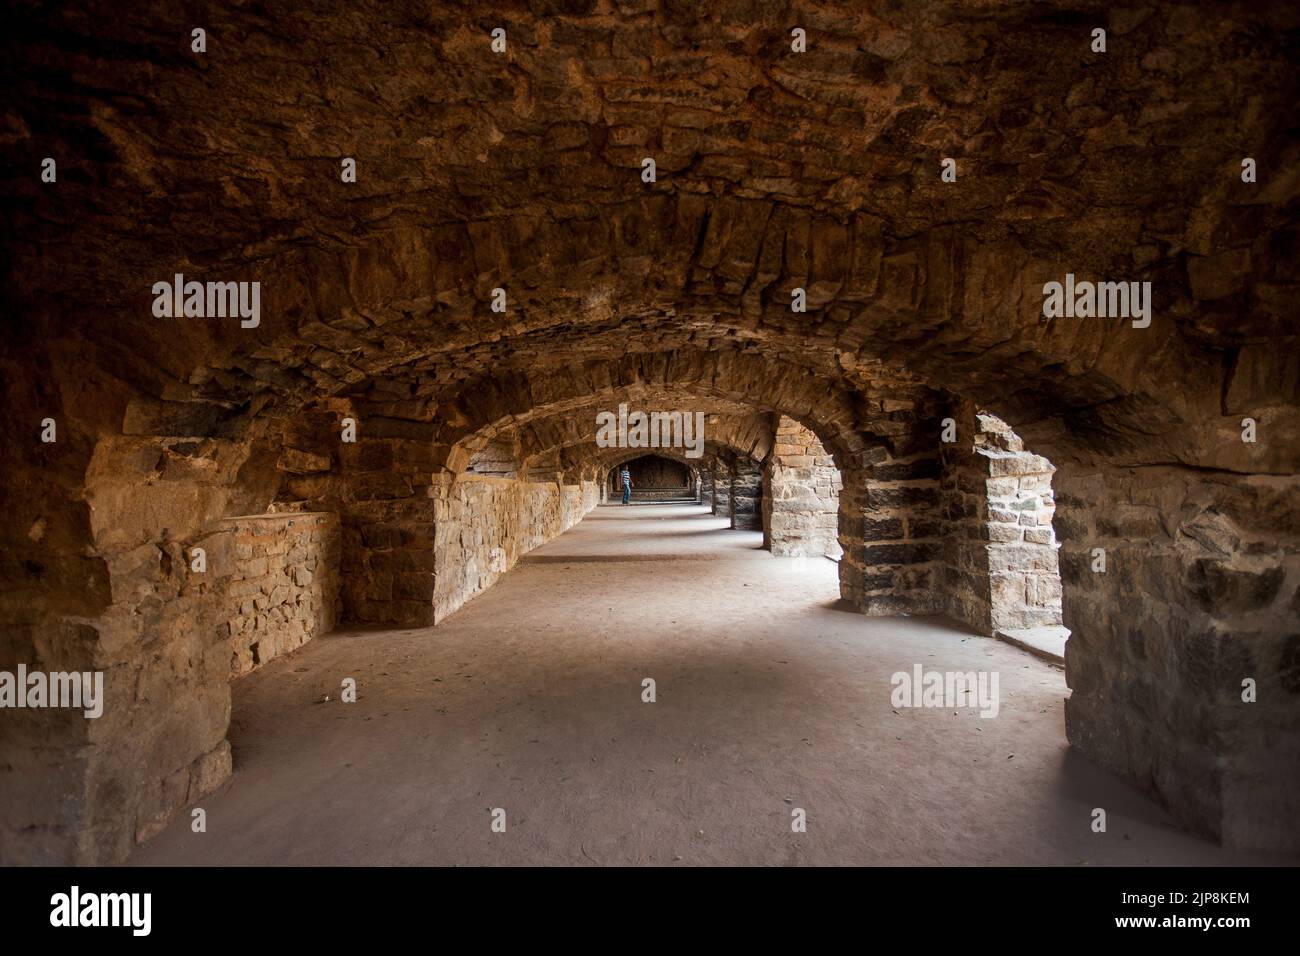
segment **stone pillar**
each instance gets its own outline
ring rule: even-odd
[[[433,424],[358,414],[356,443],[340,444],[341,499],[338,508],[343,525],[342,582],[345,621],[403,627],[427,626],[434,624],[436,517],[433,490],[434,455]]]
[[[733,473],[733,468],[729,463],[719,462],[716,467],[714,478],[714,489],[713,512],[716,516],[731,518],[731,497]]]
[[[870,529],[863,517],[866,502],[866,486],[865,469],[858,462],[866,456],[854,456],[848,467],[841,472],[842,484],[839,497],[839,540],[844,550],[838,566],[839,587],[841,599],[854,607],[864,610],[869,582],[863,562],[865,557],[865,534]]]
[[[6,503],[0,514],[0,547],[5,569],[5,584],[0,591],[0,669],[14,674],[19,664],[44,672],[102,669],[103,645],[95,619],[114,602],[111,560],[97,545],[93,513],[84,495],[83,482],[97,444],[94,427],[83,427],[65,401],[76,402],[75,393],[61,394],[54,376],[25,374],[27,361],[36,369],[36,357],[0,352],[0,395],[11,412],[0,420],[7,462],[0,470],[0,495]],[[0,865],[82,865],[112,860],[112,854],[96,852],[102,836],[84,833],[93,797],[85,782],[97,748],[89,737],[97,720],[87,720],[81,712],[60,708],[14,708],[0,714]],[[38,444],[24,428],[26,409],[38,409],[58,420],[58,441],[55,445]],[[139,487],[149,474],[126,474],[130,486],[113,501],[146,501]],[[92,387],[86,391],[107,417],[114,409]],[[124,835],[110,844],[129,847],[132,836],[129,818],[119,828]],[[105,695],[115,696],[118,682],[113,672],[105,674]],[[135,686],[135,672],[123,669],[124,685]],[[35,382],[49,377],[48,394],[41,395]],[[121,792],[122,803],[130,800],[130,786]],[[157,567],[162,555],[155,553],[150,563]],[[125,650],[136,636],[126,635]],[[141,538],[142,545],[158,537]]]
[[[735,464],[732,480],[731,508],[732,528],[739,530],[760,530],[762,526],[762,469],[759,464],[748,459],[742,459]]]
[[[1052,520],[1054,509],[1052,486],[1053,465],[1044,458],[1027,452],[1014,432],[996,417],[965,408],[958,415],[958,441],[944,444],[942,490],[947,535],[941,592],[948,613],[982,632],[1061,624],[1060,582]]]
[[[865,465],[845,473],[841,499],[841,538],[847,542],[841,565],[842,596],[855,601],[865,613],[879,615],[935,613],[943,609],[938,587],[944,544],[939,478],[938,444],[933,450],[895,459],[882,447],[860,456]],[[846,533],[845,520],[852,526]]]
[[[275,456],[261,436],[221,438],[177,425],[184,435],[117,434],[91,439],[70,416],[59,437],[79,459],[78,492],[64,512],[42,511],[29,486],[10,498],[26,535],[33,527],[32,514],[43,515],[27,545],[6,540],[6,554],[27,559],[23,579],[2,598],[8,624],[0,633],[0,669],[12,670],[19,662],[36,671],[100,671],[103,681],[100,716],[87,720],[80,711],[50,708],[6,712],[0,740],[0,863],[99,865],[122,860],[136,841],[154,834],[176,811],[218,787],[231,771],[231,752],[225,737],[230,715],[231,606],[252,562],[238,555],[230,534],[217,526],[222,515],[264,510],[275,492]],[[142,428],[128,413],[126,430]],[[204,561],[196,568],[196,548],[203,549]],[[49,501],[63,489],[48,488]]]
[[[763,502],[765,542],[774,555],[830,555],[838,557],[841,551],[838,540],[838,499],[842,482],[833,461],[814,434],[792,419],[782,417],[777,426],[775,447],[764,466],[764,498]]]
[[[944,563],[939,572],[940,595],[946,613],[968,625],[980,634],[989,635],[993,633],[989,549],[989,459],[976,453],[974,433],[977,429],[973,408],[967,408],[955,416],[958,427],[955,441],[943,445],[941,455],[942,466],[941,493],[945,528]],[[1015,491],[1015,481],[1011,479],[1011,491]]]
[[[1052,477],[1055,470],[1045,458],[1021,451],[997,456],[990,460],[992,474],[988,482],[988,550],[992,629],[1013,629],[1062,624],[1061,589],[1052,520],[1054,512]]]
[[[710,460],[699,467],[699,478],[697,487],[698,501],[703,504],[708,504],[712,511],[713,501],[713,464]]]
[[[879,410],[862,436],[874,436],[875,444],[839,458],[842,480],[839,514],[839,539],[844,549],[839,568],[842,597],[870,615],[930,614],[942,611],[941,581],[946,532],[940,483],[943,419],[951,413],[949,404],[914,390],[882,391],[872,398]]]
[[[1069,742],[1099,764],[1157,794],[1176,816],[1229,845],[1300,850],[1300,641],[1300,476],[1246,475],[1162,466],[1122,469],[1062,465],[1056,476],[1064,623],[1072,632],[1066,651],[1066,729]],[[1244,682],[1257,700],[1243,702]]]

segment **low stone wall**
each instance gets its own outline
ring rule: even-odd
[[[630,500],[635,503],[696,500],[697,496],[696,490],[689,486],[671,489],[657,488],[634,488]]]
[[[577,485],[562,485],[557,482],[531,482],[466,475],[452,483],[435,502],[435,557],[434,624],[442,621],[478,593],[490,586],[522,555],[569,529],[600,504],[600,484],[586,480]]]
[[[231,677],[238,677],[334,628],[339,612],[339,584],[340,534],[338,518],[331,513],[287,513],[225,518],[217,526],[230,534],[235,570],[228,584],[229,618],[225,625],[231,645]]]

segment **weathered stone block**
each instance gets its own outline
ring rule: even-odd
[[[909,485],[887,486],[872,485],[868,488],[866,503],[868,508],[924,508],[937,507],[939,500],[939,492],[937,486],[913,486]]]

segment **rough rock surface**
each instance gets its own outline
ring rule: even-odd
[[[342,617],[359,623],[431,624],[497,575],[493,548],[511,556],[580,515],[625,450],[594,448],[593,415],[621,403],[710,414],[706,478],[715,511],[758,525],[766,507],[760,479],[783,417],[810,431],[839,473],[840,595],[868,614],[948,612],[981,622],[996,593],[1043,605],[1041,523],[970,520],[977,409],[993,413],[1052,467],[1067,654],[1069,740],[1089,757],[1159,796],[1183,821],[1235,844],[1300,846],[1300,351],[1297,347],[1300,147],[1293,130],[1300,11],[1288,4],[1063,2],[683,3],[678,0],[564,0],[496,5],[371,1],[204,7],[95,1],[62,8],[23,2],[8,14],[0,74],[6,334],[0,360],[6,466],[0,477],[0,667],[102,668],[110,702],[100,721],[24,711],[0,741],[0,853],[5,860],[110,861],[229,770],[230,584],[246,573],[221,544],[220,522],[282,506],[337,515]],[[1065,277],[1153,283],[1150,327],[1119,318],[1044,318],[1042,288]],[[260,320],[155,316],[151,288],[179,273],[196,282],[261,282]],[[954,525],[1024,536],[982,577],[974,541]],[[1050,511],[1043,471],[1016,475],[1016,497]],[[192,547],[209,547],[209,576],[198,584],[182,572]],[[941,439],[945,419],[958,422],[958,451]],[[505,27],[507,52],[492,53],[489,32]],[[791,51],[793,27],[807,30],[808,52]],[[1096,26],[1108,30],[1106,53],[1089,49]],[[57,160],[57,182],[41,182],[44,158]],[[193,28],[206,29],[206,52],[190,49]]]
[[[781,417],[775,429],[776,444],[767,459],[764,475],[764,526],[767,533],[766,545],[774,555],[813,556],[825,555],[839,558],[841,551],[838,541],[838,502],[842,479],[831,457],[825,451],[815,434],[792,419]]]

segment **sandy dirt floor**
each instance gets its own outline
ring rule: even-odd
[[[699,505],[602,506],[570,532],[526,556],[516,568],[436,629],[343,631],[327,635],[235,683],[231,731],[236,773],[223,788],[203,801],[208,832],[192,834],[188,812],[131,857],[134,864],[655,864],[1060,864],[1064,865],[1296,863],[1295,858],[1230,852],[1179,830],[1154,802],[1069,752],[1063,734],[1063,671],[1005,644],[934,619],[873,619],[840,607],[833,561],[774,557],[760,549],[760,533],[731,531]],[[981,719],[975,710],[894,708],[889,677],[919,664],[929,671],[997,671],[1001,682],[999,716]],[[358,681],[357,703],[338,701],[345,677]],[[1108,811],[1107,833],[1089,829],[1095,806]],[[491,832],[492,808],[505,809],[506,833]],[[790,831],[794,809],[806,810],[807,833]],[[657,702],[642,703],[642,680],[656,681]]]

